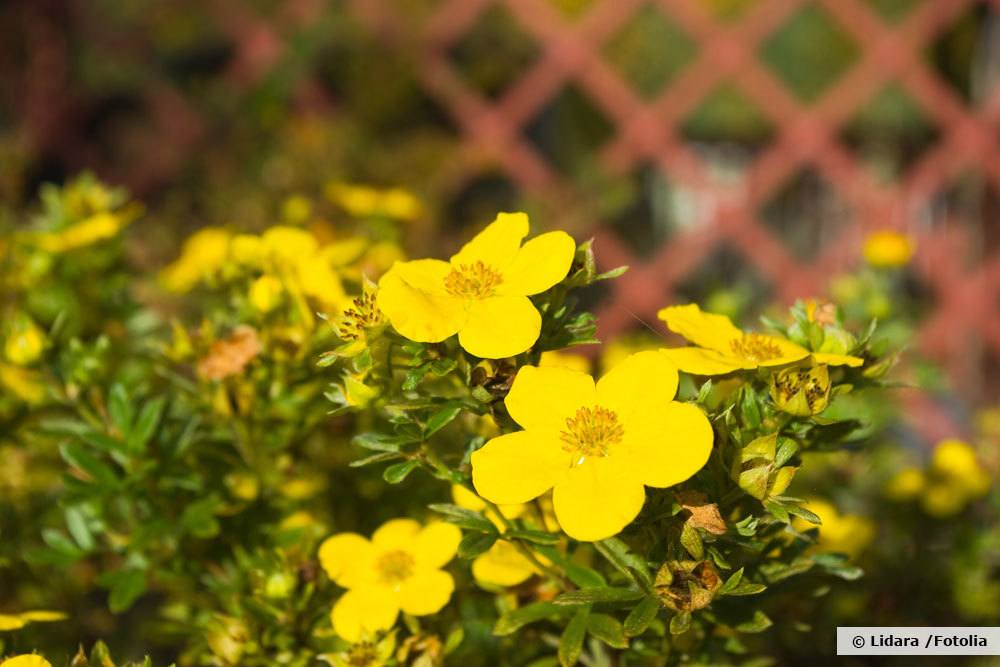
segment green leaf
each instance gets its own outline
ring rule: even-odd
[[[717,594],[722,595],[726,594],[731,590],[740,584],[745,569],[741,567],[741,568],[732,574],[720,588]]]
[[[672,635],[679,635],[685,633],[690,629],[691,621],[691,612],[683,611],[677,613],[670,619],[669,630]]]
[[[743,394],[741,404],[741,410],[744,422],[751,428],[756,430],[760,427],[762,420],[758,397],[751,385],[748,384],[743,386]]]
[[[126,441],[128,450],[132,452],[139,452],[143,451],[154,433],[158,424],[166,401],[162,396],[147,402],[141,409],[135,424],[128,434]]]
[[[524,626],[542,620],[558,617],[565,613],[565,609],[547,601],[532,603],[505,613],[499,618],[493,630],[493,635],[504,636],[512,634]]]
[[[81,446],[75,443],[65,443],[60,448],[60,453],[63,459],[72,466],[82,471],[95,482],[105,486],[116,487],[120,481],[112,468],[89,453]]]
[[[462,405],[459,403],[450,403],[434,414],[428,420],[424,432],[424,437],[428,438],[455,419],[462,412]]]
[[[591,613],[587,621],[587,629],[588,633],[611,647],[619,649],[624,649],[628,648],[628,642],[621,622],[609,615],[597,613]]]
[[[387,467],[383,472],[383,479],[390,484],[396,484],[401,482],[416,468],[420,465],[418,461],[414,460],[407,460]]]
[[[431,373],[438,377],[446,375],[456,368],[457,364],[457,360],[450,358],[444,358],[442,359],[438,359],[432,362],[430,368]]]
[[[576,585],[582,588],[602,587],[607,585],[605,578],[595,570],[570,560],[565,554],[553,547],[539,545],[535,550],[563,569],[570,580]]]
[[[681,530],[680,541],[682,545],[694,559],[701,560],[704,555],[704,547],[701,539],[696,529],[686,522]]]
[[[720,591],[720,594],[724,594],[734,596],[745,596],[757,594],[767,589],[766,585],[747,581],[743,581],[724,593]]]
[[[403,445],[414,443],[419,441],[419,437],[415,438],[405,435],[389,435],[378,433],[364,433],[356,436],[352,439],[352,443],[368,450],[387,452],[398,452]]]
[[[587,627],[589,612],[589,607],[582,607],[576,613],[568,624],[561,637],[558,648],[558,657],[562,667],[571,667],[577,663],[581,652]]]
[[[375,463],[396,460],[403,457],[403,454],[395,452],[383,452],[350,462],[348,465],[353,468],[366,466]]]
[[[407,392],[415,390],[423,378],[430,370],[430,364],[424,364],[408,372],[402,383],[401,388]]]
[[[627,636],[637,636],[642,634],[657,615],[661,607],[660,601],[651,595],[642,599],[632,610],[626,618],[624,624],[624,631]]]
[[[617,569],[628,577],[637,576],[639,581],[648,586],[652,584],[653,579],[645,560],[631,552],[627,544],[618,538],[612,537],[603,540],[595,544],[595,548]]]
[[[741,632],[748,633],[758,633],[764,631],[772,625],[770,618],[763,612],[759,610],[755,610],[750,620],[736,625],[735,629]]]
[[[450,504],[432,504],[428,506],[431,510],[439,513],[445,515],[445,520],[466,529],[493,534],[497,534],[497,529],[495,525],[478,512]]]
[[[82,556],[83,552],[77,545],[61,532],[50,528],[46,528],[41,531],[41,537],[48,547],[59,554],[72,557],[74,560]]]
[[[101,577],[101,583],[110,588],[109,603],[109,609],[116,614],[128,610],[140,596],[145,592],[147,585],[145,572],[137,569],[126,569],[108,573]]]
[[[640,599],[646,595],[642,590],[610,587],[585,588],[561,594],[552,601],[557,605],[587,605],[604,602],[625,602]]]
[[[109,393],[108,400],[108,412],[112,422],[117,429],[123,434],[128,434],[132,428],[133,412],[132,407],[126,389],[120,383],[116,383],[112,387]]]
[[[477,532],[473,532],[465,535],[459,543],[457,552],[459,556],[464,559],[472,559],[486,552],[494,545],[498,538],[498,534],[493,534]]]
[[[95,545],[94,540],[85,518],[79,507],[66,507],[65,514],[65,518],[69,532],[82,550],[87,551],[91,551]]]
[[[513,530],[506,533],[510,537],[542,545],[551,546],[558,544],[561,538],[558,534],[551,533],[533,530]]]

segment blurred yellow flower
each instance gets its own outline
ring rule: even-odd
[[[51,663],[42,657],[34,654],[29,655],[25,654],[9,658],[0,663],[0,667],[52,667]]]
[[[745,333],[736,327],[727,316],[703,312],[696,303],[679,306],[672,306],[661,309],[658,314],[670,330],[693,342],[695,346],[668,349],[664,351],[680,370],[697,375],[720,375],[743,369],[780,366],[802,360],[810,356],[810,351],[780,336],[756,333]],[[811,358],[821,364],[859,366],[864,362],[860,358],[846,355],[825,353],[813,353]]]
[[[451,575],[440,569],[454,557],[462,532],[453,525],[442,522],[432,522],[423,527],[412,519],[395,519],[387,522],[374,532],[370,541],[357,533],[341,533],[328,538],[319,547],[319,560],[326,573],[339,585],[349,589],[335,604],[331,615],[333,626],[338,635],[352,643],[378,631],[393,627],[400,610],[415,616],[434,614],[447,604],[455,587]]]
[[[98,213],[57,232],[47,232],[40,234],[37,238],[38,246],[48,252],[59,253],[89,245],[104,240],[115,237],[135,216],[135,212],[114,213],[105,211]]]
[[[564,532],[577,540],[596,541],[618,533],[638,515],[645,498],[644,485],[665,488],[687,480],[705,465],[712,449],[713,431],[705,415],[697,406],[673,401],[679,380],[675,365],[660,351],[635,353],[595,383],[590,375],[560,368],[521,367],[504,402],[512,418],[526,430],[496,437],[472,454],[472,478],[478,494],[494,503],[524,503],[552,488],[555,514]]]
[[[907,236],[894,230],[884,229],[869,234],[864,242],[863,251],[864,258],[870,265],[880,268],[896,268],[906,265],[910,260],[915,250],[912,240]]]
[[[481,583],[497,586],[513,586],[521,583],[536,573],[536,568],[524,555],[508,542],[499,540],[489,550],[474,559],[471,567],[474,578]],[[486,503],[476,494],[462,486],[457,484],[452,486],[452,496],[455,503],[461,507],[485,513],[502,533],[505,529],[504,523],[489,510]],[[524,504],[499,505],[500,511],[508,520],[522,515],[526,508]]]
[[[281,296],[283,289],[280,280],[270,275],[265,274],[256,279],[250,286],[248,298],[252,306],[258,311],[262,313],[267,313],[274,309],[280,302]]]
[[[43,383],[41,374],[36,371],[0,363],[0,385],[26,403],[37,403],[42,401],[45,396],[45,387]]]
[[[354,217],[361,218],[383,216],[403,221],[412,221],[419,217],[422,212],[420,201],[409,192],[401,188],[393,188],[381,190],[369,186],[340,183],[328,184],[326,191],[328,198]]]
[[[923,471],[918,468],[910,466],[898,471],[887,483],[884,490],[886,496],[891,500],[898,502],[903,502],[914,499],[920,494],[924,487],[925,479]]]
[[[4,349],[6,358],[12,363],[19,366],[26,366],[32,364],[40,358],[45,346],[45,334],[30,318],[24,315],[19,315],[12,318],[12,323],[5,342]]]
[[[584,373],[589,373],[591,369],[591,363],[589,359],[583,355],[559,351],[547,351],[542,353],[539,362],[539,367],[553,367],[564,368]]]
[[[528,297],[551,288],[568,274],[575,252],[575,242],[565,232],[552,232],[541,235],[520,246],[528,231],[528,216],[523,213],[500,213],[494,221],[447,262],[430,259],[396,263],[380,282],[378,304],[398,332],[411,340],[422,342],[440,342],[457,333],[462,347],[473,355],[484,358],[501,358],[516,355],[530,348],[538,338],[541,327],[541,316]]]
[[[199,282],[214,275],[224,266],[228,256],[231,236],[229,232],[217,227],[206,227],[193,234],[184,242],[179,258],[163,270],[162,277],[163,284],[168,290],[181,293],[189,291]]]
[[[875,537],[875,525],[869,518],[859,515],[841,514],[833,504],[826,500],[812,497],[804,506],[820,518],[818,546],[826,550],[847,554],[853,558],[859,556],[869,545]],[[797,517],[793,521],[793,526],[799,531],[814,527],[815,525]]]
[[[30,623],[41,622],[54,622],[67,619],[67,615],[61,612],[48,610],[33,610],[16,614],[0,614],[0,631],[5,631],[16,630],[22,628]]]

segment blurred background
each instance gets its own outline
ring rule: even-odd
[[[129,189],[149,206],[130,247],[134,262],[157,267],[169,262],[190,230],[210,224],[259,229],[274,221],[281,202],[295,194],[318,195],[331,180],[406,187],[426,203],[413,253],[443,255],[500,210],[527,209],[538,228],[564,227],[580,238],[593,237],[604,268],[628,263],[632,270],[593,298],[604,337],[663,329],[654,314],[664,303],[696,300],[750,322],[770,303],[859,288],[840,276],[863,265],[862,246],[870,233],[888,228],[907,235],[916,251],[899,279],[914,323],[916,352],[940,369],[909,402],[910,421],[931,440],[967,430],[967,410],[996,396],[1000,366],[1000,0],[176,0],[163,4],[122,0],[7,0],[0,3],[0,195],[10,209],[30,203],[43,181],[61,182],[83,168]],[[899,304],[868,302],[870,316]]]

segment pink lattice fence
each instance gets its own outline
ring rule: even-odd
[[[777,296],[786,301],[820,292],[832,274],[858,261],[861,240],[868,231],[888,227],[906,231],[919,240],[914,270],[932,293],[933,308],[919,331],[919,350],[946,365],[957,384],[968,383],[1000,349],[1000,252],[982,250],[980,238],[967,227],[933,217],[933,199],[964,171],[979,173],[993,187],[1000,187],[1000,86],[979,104],[969,105],[934,70],[921,54],[941,32],[974,4],[971,0],[925,1],[897,24],[889,24],[864,0],[758,0],[735,21],[719,20],[698,0],[596,0],[578,19],[570,19],[544,0],[453,0],[441,2],[423,25],[402,24],[391,0],[353,0],[354,10],[389,39],[415,38],[422,85],[455,117],[467,149],[485,164],[498,165],[519,187],[556,207],[573,197],[573,188],[525,136],[525,125],[566,85],[573,84],[613,123],[614,135],[599,151],[603,167],[619,174],[648,163],[694,192],[711,193],[706,204],[692,209],[701,219],[643,260],[613,233],[584,216],[580,231],[595,234],[600,260],[608,267],[627,263],[633,268],[617,282],[600,315],[601,334],[607,337],[634,325],[633,314],[653,323],[657,309],[671,300],[679,282],[722,243],[735,248],[774,286]],[[713,182],[704,160],[680,138],[682,121],[723,81],[735,86],[774,123],[778,133],[753,162],[740,186],[724,188]],[[838,129],[884,85],[894,82],[903,87],[941,129],[937,139],[894,183],[875,178],[837,136]],[[763,42],[806,5],[819,5],[861,48],[856,62],[811,104],[802,103],[757,56]],[[698,43],[697,55],[655,99],[644,99],[604,57],[601,47],[648,3],[667,16]],[[807,166],[815,170],[833,186],[851,210],[850,224],[809,263],[796,258],[761,218],[761,208],[788,179]],[[481,95],[461,77],[448,53],[485,11],[501,4],[541,46],[542,55],[494,100]],[[956,427],[925,397],[913,392],[907,399],[912,418],[930,438],[944,435]],[[980,345],[981,355],[969,354]]]

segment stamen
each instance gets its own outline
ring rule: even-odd
[[[383,583],[390,584],[397,584],[410,577],[413,573],[415,563],[413,557],[407,552],[400,550],[393,550],[385,553],[380,557],[376,565],[376,568]]]
[[[769,337],[761,334],[753,333],[748,333],[737,339],[731,340],[731,347],[734,353],[739,356],[746,359],[757,362],[767,361],[781,357],[781,351],[777,344]]]
[[[492,296],[502,281],[502,276],[499,271],[481,261],[477,261],[472,264],[461,264],[457,267],[452,268],[451,272],[445,277],[445,289],[454,296],[480,299]]]
[[[578,465],[587,457],[603,457],[608,455],[610,447],[620,442],[624,436],[624,428],[619,422],[616,412],[602,406],[579,408],[573,417],[566,418],[566,429],[560,433],[564,451],[579,455],[574,460],[573,465]]]

